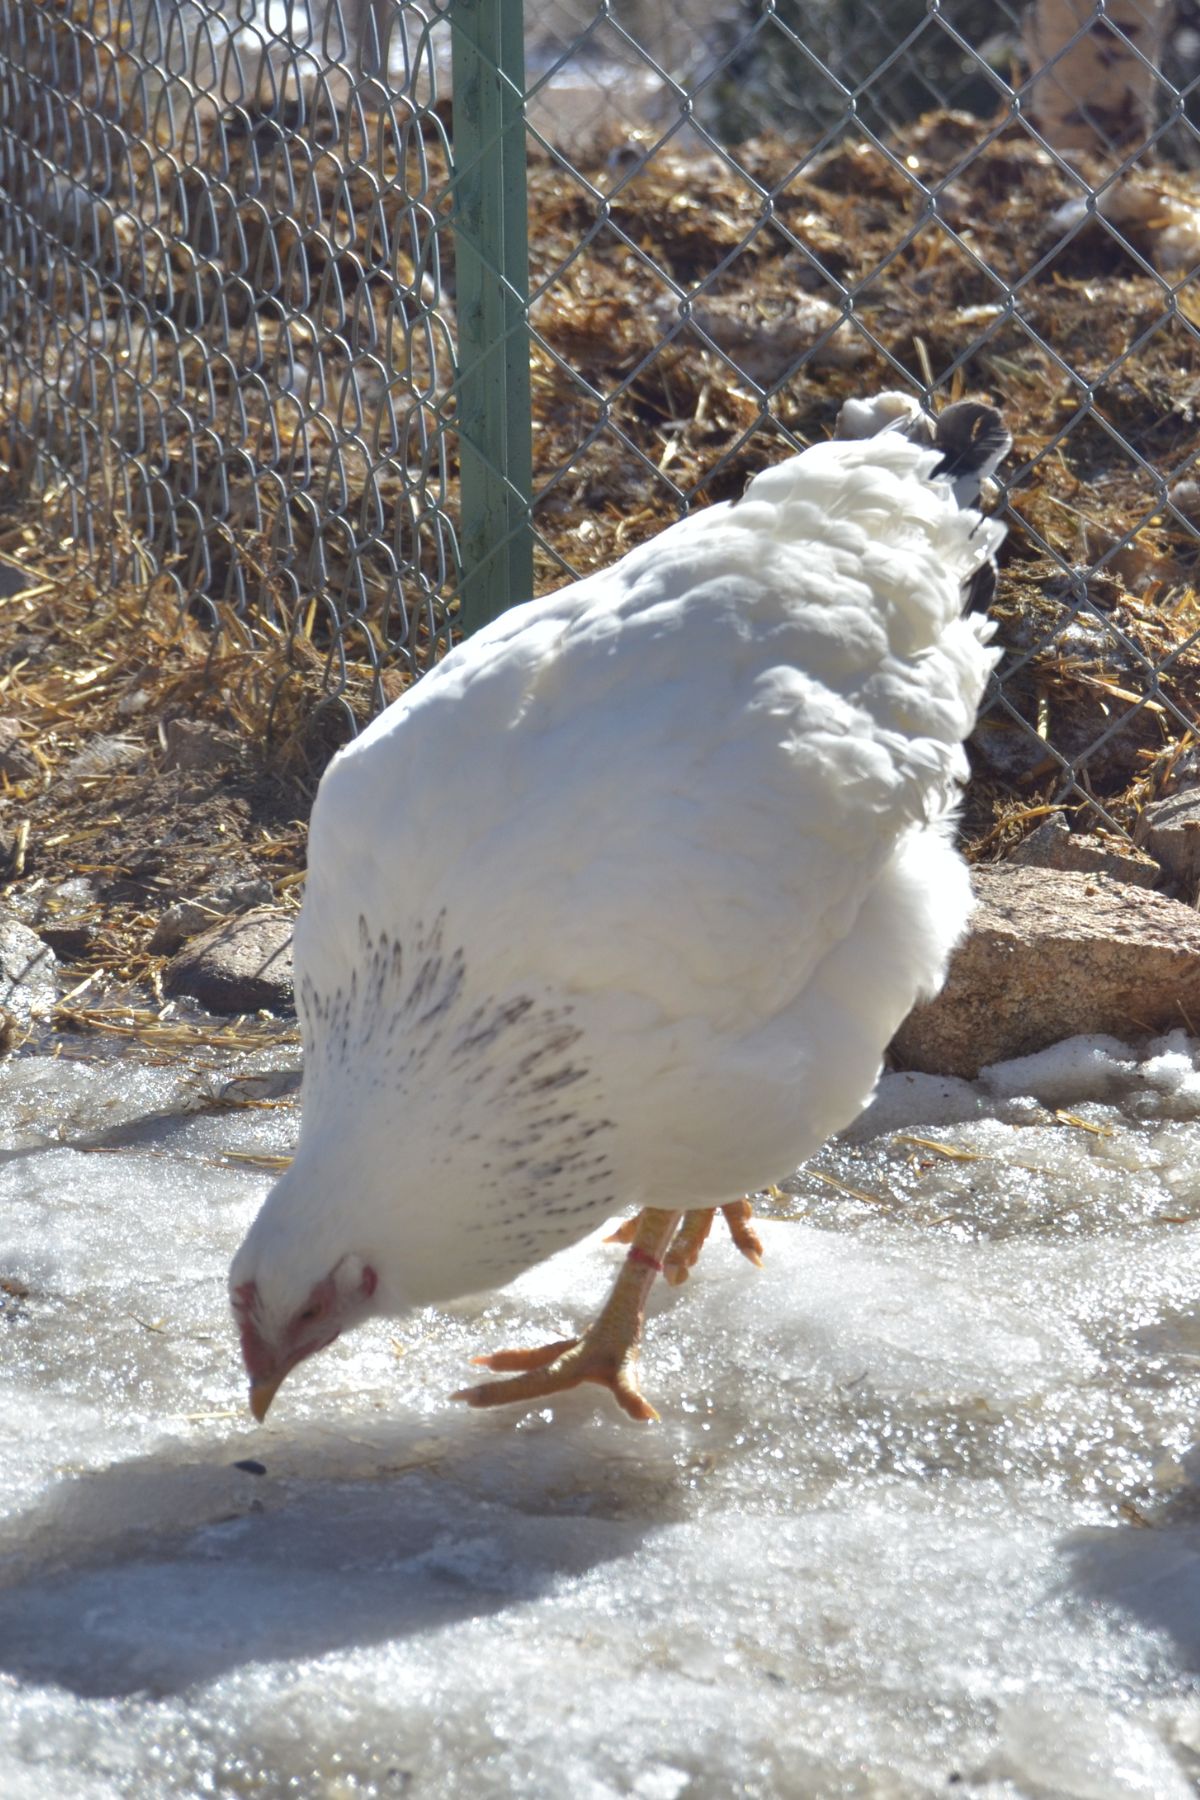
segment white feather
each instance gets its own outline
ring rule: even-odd
[[[971,909],[967,873],[950,840],[963,751],[993,660],[986,623],[961,616],[963,585],[1003,536],[1000,528],[956,507],[931,453],[891,430],[869,440],[821,444],[758,475],[742,499],[688,517],[602,573],[511,611],[456,650],[333,761],[313,811],[308,888],[296,938],[296,974],[306,1045],[303,1124],[295,1161],[270,1196],[233,1273],[299,1296],[343,1253],[370,1257],[392,1310],[498,1284],[626,1207],[722,1204],[790,1172],[868,1101],[889,1039],[917,997],[936,990]]]

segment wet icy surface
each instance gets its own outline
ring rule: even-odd
[[[1191,1794],[1200,1766],[1200,1456],[1200,1058],[1179,1038],[1139,1054],[1108,1042],[1069,1046],[974,1084],[892,1076],[868,1119],[800,1178],[763,1227],[768,1266],[758,1275],[715,1240],[687,1288],[662,1296],[649,1328],[642,1376],[664,1422],[639,1429],[592,1391],[528,1414],[473,1415],[446,1402],[473,1349],[561,1335],[601,1299],[618,1252],[593,1241],[499,1295],[364,1331],[296,1373],[263,1429],[249,1424],[225,1305],[224,1268],[295,1128],[281,1052],[260,1053],[231,1091],[214,1072],[27,1058],[0,1075],[0,1792],[9,1800],[173,1795],[694,1797],[974,1795],[996,1800],[1170,1800]]]

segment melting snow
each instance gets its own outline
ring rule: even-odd
[[[296,1119],[267,1056],[212,1073],[31,1058],[5,1066],[0,1094],[0,1393],[0,1790],[8,1800],[209,1795],[602,1797],[985,1796],[990,1800],[1183,1800],[1200,1770],[1200,1462],[1194,1444],[1200,1373],[1200,1061],[1197,1045],[1177,1034],[1140,1049],[1096,1038],[985,1071],[978,1083],[891,1075],[863,1121],[792,1182],[763,1225],[768,1267],[758,1276],[716,1238],[686,1288],[660,1297],[648,1331],[642,1379],[664,1422],[638,1429],[592,1390],[534,1412],[480,1416],[448,1404],[472,1350],[562,1334],[600,1301],[618,1253],[593,1239],[497,1295],[361,1332],[291,1378],[263,1430],[249,1424],[225,1300],[224,1269],[264,1190],[263,1157],[286,1155]]]

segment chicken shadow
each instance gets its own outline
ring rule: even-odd
[[[507,1420],[463,1416],[435,1439],[393,1421],[338,1447],[316,1433],[262,1441],[239,1436],[225,1452],[189,1457],[164,1452],[66,1479],[8,1528],[0,1544],[0,1670],[20,1680],[56,1684],[82,1698],[166,1697],[252,1662],[296,1660],[415,1636],[538,1600],[609,1561],[625,1558],[671,1511],[663,1463],[637,1476],[645,1457],[612,1456],[613,1436],[585,1428],[590,1405],[582,1402],[578,1423],[564,1412],[530,1458],[527,1432]]]
[[[167,1697],[253,1662],[291,1661],[413,1637],[540,1599],[603,1564],[633,1554],[647,1532],[671,1517],[676,1480],[665,1430],[658,1453],[647,1454],[647,1435],[621,1420],[597,1431],[594,1395],[564,1395],[552,1420],[456,1410],[431,1420],[411,1412],[285,1429],[232,1431],[224,1446],[173,1446],[63,1478],[24,1512],[0,1523],[0,1672],[25,1682],[52,1683],[82,1698]],[[169,1146],[204,1112],[291,1092],[299,1076],[288,1070],[233,1083],[114,1125],[0,1151],[0,1166],[62,1149],[105,1150]]]
[[[1072,1594],[1083,1603],[1136,1622],[1171,1640],[1181,1673],[1200,1672],[1200,1446],[1196,1446],[1181,1459],[1185,1480],[1168,1498],[1143,1514],[1129,1510],[1127,1522],[1070,1533],[1059,1545],[1069,1571],[1067,1578]]]

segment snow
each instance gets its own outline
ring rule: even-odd
[[[472,1414],[447,1402],[474,1350],[559,1335],[600,1301],[618,1252],[593,1239],[496,1294],[365,1330],[294,1374],[262,1429],[250,1425],[223,1288],[226,1266],[297,1123],[279,1051],[211,1070],[31,1058],[6,1064],[0,1098],[1,1277],[30,1293],[0,1292],[0,1786],[7,1800],[201,1795],[675,1797],[972,1795],[994,1800],[1176,1800],[1200,1773],[1200,1465],[1194,1430],[1200,1387],[1200,1046],[1178,1033],[1143,1046],[1080,1039],[965,1082],[893,1074],[857,1126],[791,1182],[762,1223],[767,1267],[756,1275],[716,1236],[686,1288],[660,1296],[648,1330],[642,1377],[663,1423],[638,1429],[596,1391],[529,1413]]]

